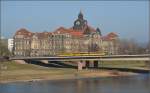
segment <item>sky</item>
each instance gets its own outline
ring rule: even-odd
[[[84,14],[84,20],[85,18],[88,22],[88,26],[89,25],[95,28],[99,27],[102,32],[103,36],[111,32],[114,32],[118,34],[120,38],[130,39],[134,39],[138,42],[148,42],[149,34],[149,8],[148,1],[144,1],[140,0],[142,1],[1,1],[1,27],[2,35],[6,38],[12,38],[16,31],[22,28],[25,28],[33,32],[41,32],[46,31],[51,32],[60,27],[61,26],[68,28],[72,27],[74,22],[77,18],[80,11]]]

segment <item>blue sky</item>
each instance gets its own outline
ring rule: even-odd
[[[57,28],[61,26],[68,28],[72,27],[73,25],[74,20],[76,19],[78,14],[81,9],[83,11],[84,17],[88,22],[88,24],[95,28],[98,27],[101,29],[103,35],[105,35],[110,32],[117,32],[120,37],[121,38],[134,39],[138,41],[139,42],[147,42],[149,35],[148,37],[149,16],[148,1],[2,1],[1,4],[1,26],[2,36],[6,37],[7,38],[12,38],[16,31],[17,30],[21,28],[25,28],[32,32],[53,31]]]

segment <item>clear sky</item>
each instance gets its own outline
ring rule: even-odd
[[[149,21],[148,23],[149,17],[149,10],[148,1],[144,1],[140,0],[142,1],[2,1],[1,4],[1,26],[2,36],[6,37],[7,38],[12,38],[16,31],[21,28],[25,28],[32,32],[53,31],[59,27],[62,26],[69,28],[73,26],[73,23],[81,9],[83,11],[84,17],[88,22],[89,25],[95,28],[98,27],[101,29],[103,35],[105,35],[110,32],[117,32],[121,39],[122,38],[131,38],[136,40],[139,42],[147,42],[148,40],[148,31]]]

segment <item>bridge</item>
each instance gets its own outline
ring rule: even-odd
[[[95,69],[96,68],[98,67],[98,62],[101,61],[145,61],[150,62],[150,54],[143,54],[141,55],[114,55],[98,56],[58,56],[42,57],[10,57],[10,60],[19,61],[21,62],[26,61],[36,60],[40,60],[46,63],[48,63],[48,61],[73,61],[78,63],[78,70],[82,70],[83,66],[89,67],[89,63],[93,61]]]

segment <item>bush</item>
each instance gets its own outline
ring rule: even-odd
[[[0,42],[0,56],[10,56],[11,54],[8,49],[7,46]]]

